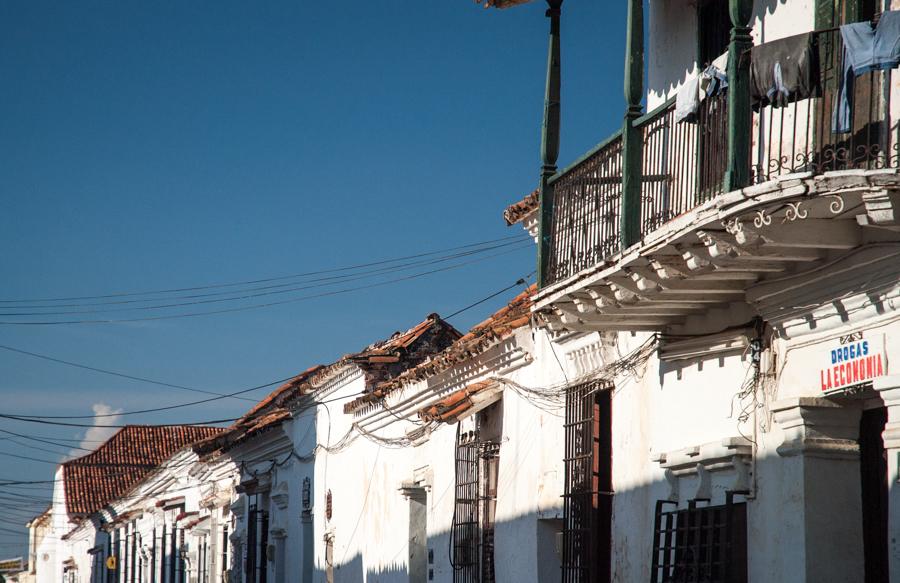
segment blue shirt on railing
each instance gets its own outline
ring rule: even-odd
[[[852,105],[854,81],[856,77],[870,71],[896,68],[900,63],[900,11],[889,11],[882,14],[875,29],[869,22],[861,22],[844,25],[840,27],[843,46],[843,69],[840,76],[835,108],[832,117],[832,132],[837,133],[846,133],[851,131],[853,123],[852,117],[853,109]]]

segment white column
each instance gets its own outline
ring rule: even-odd
[[[883,434],[883,439],[887,457],[888,495],[889,512],[888,517],[889,563],[890,581],[894,583],[900,582],[900,482],[900,427],[900,375],[893,375],[875,379],[874,386],[887,408],[887,421]]]
[[[781,573],[783,583],[841,583],[864,580],[864,564],[862,534],[862,511],[858,437],[861,409],[843,405],[822,398],[802,397],[776,402],[772,408],[776,423],[783,429],[784,441],[776,450],[782,458],[781,492],[783,513],[780,523],[770,525],[771,529],[780,529],[783,556],[781,561],[789,572]]]

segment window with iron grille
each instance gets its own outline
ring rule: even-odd
[[[262,494],[252,494],[250,498],[250,503],[248,519],[245,572],[245,583],[267,583],[267,565],[268,527],[268,512],[264,510]]]
[[[169,535],[168,568],[168,577],[165,581],[168,583],[180,583],[178,576],[180,559],[180,555],[178,545],[178,530],[173,524],[170,529]]]
[[[210,583],[210,579],[209,575],[210,571],[209,566],[209,545],[207,535],[201,535],[196,538],[197,546],[197,583]]]
[[[115,569],[108,569],[108,578],[111,583],[116,583],[120,581],[119,573],[121,572],[121,549],[120,530],[116,529],[114,532],[111,554],[114,558],[115,564]]]
[[[157,528],[154,526],[151,532],[151,538],[149,552],[149,562],[148,566],[149,578],[149,583],[157,583],[157,551],[158,547],[157,540]]]
[[[130,583],[140,583],[139,573],[140,559],[139,555],[140,543],[140,537],[136,527],[136,522],[132,521],[126,540],[126,552],[128,556],[127,561],[127,581]]]
[[[652,583],[747,583],[747,572],[746,503],[735,503],[730,492],[724,505],[698,505],[698,501],[691,501],[686,508],[678,508],[677,503],[663,500],[657,502],[654,535],[654,546],[652,566]]]
[[[495,583],[494,557],[494,533],[499,454],[499,444],[494,442],[483,442],[479,440],[477,431],[462,432],[458,430],[455,465],[456,482],[454,516],[451,532],[451,554],[454,583]]]
[[[224,522],[222,529],[221,553],[220,580],[223,583],[227,580],[227,573],[230,567],[230,551],[229,530],[229,526],[227,522]]]
[[[105,555],[103,545],[99,545],[88,551],[91,556],[91,570],[90,583],[104,583],[105,563]]]
[[[563,583],[608,583],[611,579],[611,519],[612,499],[611,392],[606,385],[594,382],[571,387],[567,392],[564,428],[565,438],[565,472],[562,577]]]
[[[494,537],[499,466],[499,443],[487,442],[482,444],[480,455],[482,468],[481,525],[481,583],[495,583],[494,547]]]
[[[167,526],[164,522],[161,528],[159,543],[159,583],[169,583],[167,577],[168,570],[167,569],[168,560],[167,545],[168,538],[167,537]]]

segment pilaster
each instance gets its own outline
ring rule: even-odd
[[[887,457],[888,493],[888,533],[890,582],[895,583],[900,582],[900,375],[891,375],[873,380],[873,385],[887,408],[887,421],[883,434],[883,439]]]
[[[776,450],[781,457],[779,475],[768,490],[760,494],[779,496],[781,500],[779,524],[773,524],[780,542],[782,568],[780,574],[782,582],[833,583],[863,580],[862,512],[858,438],[861,409],[820,398],[802,397],[776,402],[772,407],[775,421],[783,433],[783,442]]]

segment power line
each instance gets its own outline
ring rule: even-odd
[[[96,425],[95,424],[77,423],[46,420],[48,419],[22,417],[20,416],[5,414],[0,414],[0,418],[47,425],[70,427],[97,428],[125,428],[134,425],[122,424]],[[171,426],[201,426],[214,425],[232,422],[239,420],[241,418],[230,418],[223,419],[172,424],[153,425],[156,427]]]
[[[38,437],[30,436],[9,431],[4,429],[0,429],[0,432],[13,436],[22,438],[59,447],[73,449],[78,449],[89,452],[93,450],[69,444],[62,444],[52,440]],[[27,447],[31,447],[35,449],[40,449],[34,446],[19,444]],[[4,438],[16,443],[19,443],[9,438]],[[59,452],[50,452],[54,454]]]
[[[32,357],[59,364],[126,379],[170,388],[224,397],[224,394],[185,386],[128,374],[78,363],[43,354],[37,353],[6,345],[0,345],[0,349],[15,353]],[[237,399],[255,402],[255,399],[240,397],[233,395],[227,395]],[[269,384],[257,388],[264,388],[274,383]]]
[[[205,311],[153,316],[116,319],[51,320],[35,321],[0,321],[0,325],[17,326],[35,326],[89,324],[104,324],[167,320],[239,312],[266,308],[309,300],[345,294],[384,286],[456,269],[505,255],[519,250],[525,247],[516,247],[511,249],[476,259],[380,282],[354,287],[335,290],[264,303]]]
[[[0,299],[0,303],[49,302],[101,299],[170,293],[177,293],[265,283],[315,275],[340,272],[413,259],[437,255],[442,253],[481,246],[502,241],[506,241],[523,238],[520,236],[514,236],[490,240],[394,258],[335,268],[293,274],[289,275],[261,278],[236,282],[220,283],[177,288],[161,289],[146,291],[116,292],[94,295],[47,298],[34,298]]]
[[[196,305],[230,302],[332,286],[344,283],[374,278],[382,275],[404,271],[421,266],[438,264],[495,250],[516,245],[523,247],[521,239],[431,259],[412,262],[361,272],[357,274],[340,275],[313,279],[307,281],[256,287],[232,291],[174,296],[166,298],[154,298],[84,303],[12,306],[5,306],[7,310],[39,309],[45,311],[35,312],[0,312],[0,316],[39,316],[89,314],[157,310]],[[88,307],[143,303],[147,302],[171,302],[166,304],[57,311],[46,311],[65,307]],[[212,297],[216,299],[197,299]],[[178,302],[175,300],[192,300]],[[218,297],[229,295],[233,297]]]
[[[226,398],[235,397],[245,393],[283,383],[296,379],[299,375],[292,376],[230,393],[213,393],[215,397],[190,402],[134,411],[128,411],[116,413],[73,416],[58,416],[15,414],[0,414],[0,417],[5,417],[22,420],[29,419],[93,419],[126,416],[160,412],[204,404]],[[86,370],[142,382],[189,390],[200,390],[175,384],[162,382],[72,362],[0,344],[0,349],[22,354]],[[519,285],[523,285],[535,272],[531,272],[525,278],[521,278],[514,283],[451,314],[446,320],[481,304]],[[13,434],[19,437],[24,437],[18,434]]]
[[[446,321],[454,317],[495,297],[517,286],[526,284],[528,278],[529,278],[536,273],[533,271],[526,276],[518,280],[513,284],[494,293],[463,308],[456,311],[444,318]]]

